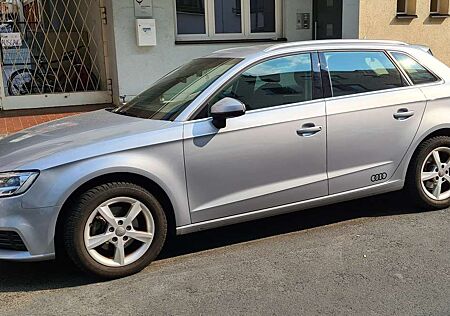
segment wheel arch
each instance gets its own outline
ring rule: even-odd
[[[140,186],[152,193],[155,197],[162,205],[167,217],[169,232],[169,237],[176,235],[176,222],[174,206],[169,196],[162,187],[152,180],[140,174],[129,172],[112,172],[95,177],[85,182],[76,188],[65,200],[57,217],[55,229],[55,241],[54,243],[56,254],[63,252],[62,237],[62,225],[69,212],[70,208],[68,206],[78,196],[89,189],[102,184],[110,182],[119,182],[123,181],[132,183]]]
[[[411,167],[411,161],[412,163],[414,157],[417,155],[420,145],[424,142],[432,138],[440,136],[446,136],[450,137],[450,125],[442,126],[429,131],[428,132],[423,134],[423,135],[415,144],[415,145],[408,156],[408,159],[404,169],[403,179],[405,179]]]

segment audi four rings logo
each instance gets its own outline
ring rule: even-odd
[[[388,175],[388,174],[384,172],[384,173],[377,174],[372,176],[371,179],[372,182],[376,182],[381,181],[387,179]]]

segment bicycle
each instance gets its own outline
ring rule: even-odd
[[[8,91],[10,96],[17,96],[35,94],[69,92],[82,91],[96,91],[99,87],[99,82],[95,74],[91,73],[80,57],[80,50],[84,48],[83,46],[63,54],[61,60],[56,60],[48,61],[37,58],[38,67],[30,69],[26,68],[20,69],[12,73],[8,80]],[[69,61],[70,65],[67,71],[60,64],[65,61]]]

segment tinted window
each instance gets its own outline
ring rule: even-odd
[[[389,89],[401,87],[405,85],[402,76],[395,66],[383,52],[328,52],[324,54],[327,61],[331,79],[333,96],[340,96]]]
[[[279,58],[267,61],[257,65],[247,70],[218,93],[209,103],[209,107],[202,112],[197,118],[207,117],[209,108],[218,101],[226,97],[231,97],[239,100],[245,104],[248,111],[263,108],[312,100],[312,66],[310,54],[303,54],[292,56]]]
[[[414,84],[420,84],[434,82],[438,80],[438,79],[421,65],[413,59],[407,55],[400,53],[394,52],[392,54],[397,61],[405,71],[408,75]]]

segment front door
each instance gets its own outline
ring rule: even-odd
[[[227,126],[219,131],[214,127],[206,112],[205,117],[186,123],[184,147],[188,193],[192,219],[194,223],[283,205],[324,196],[328,194],[328,186],[326,170],[326,127],[325,104],[323,100],[317,100],[313,88],[312,62],[310,54],[300,54],[266,61],[246,71],[216,95],[210,105],[224,97],[233,97],[243,102],[247,108],[247,113],[243,116],[227,120]]]
[[[342,22],[343,4],[343,0],[314,0],[314,39],[318,40],[327,39],[342,39]]]

